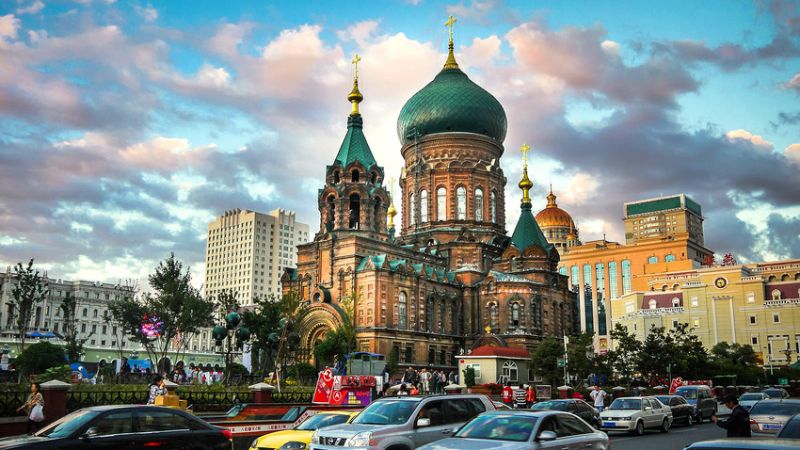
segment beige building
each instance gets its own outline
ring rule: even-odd
[[[703,220],[701,206],[684,194],[669,196],[624,203],[624,223],[626,244],[632,245],[643,239],[658,238],[666,236],[686,233],[689,239],[700,246],[704,246],[703,227]]]
[[[281,295],[280,277],[284,268],[297,266],[297,245],[306,243],[309,239],[309,225],[296,221],[295,212],[277,209],[267,214],[246,210],[235,209],[226,212],[221,216],[209,223],[206,253],[204,290],[206,295],[213,296],[224,290],[238,291],[240,302],[244,305],[252,304],[253,296]]]
[[[765,365],[782,365],[795,361],[800,350],[800,259],[775,262],[711,267],[652,275],[648,282],[649,290],[629,293],[611,301],[611,319],[613,324],[620,323],[643,341],[652,326],[674,328],[680,323],[687,323],[708,350],[719,342],[751,344]]]

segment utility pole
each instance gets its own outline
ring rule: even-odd
[[[564,385],[567,386],[569,385],[568,381],[568,357],[567,348],[569,340],[568,336],[564,335],[563,338],[564,352],[563,356],[564,362]]]

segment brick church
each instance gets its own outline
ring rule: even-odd
[[[510,238],[505,229],[505,176],[500,165],[507,126],[505,110],[495,97],[469,79],[456,63],[451,35],[447,60],[435,78],[408,100],[400,112],[397,127],[404,164],[399,182],[401,195],[394,199],[387,187],[384,171],[373,156],[363,131],[357,72],[348,99],[352,105],[343,142],[327,171],[323,187],[319,191],[320,231],[311,242],[298,246],[298,267],[285,270],[282,280],[284,294],[294,292],[307,302],[301,345],[313,356],[313,346],[345,320],[340,300],[351,299],[357,335],[356,350],[394,356],[401,366],[455,368],[457,357],[480,345],[523,348],[530,351],[546,336],[562,336],[573,331],[576,297],[568,288],[568,278],[557,271],[559,251],[547,241],[532,213],[529,192],[533,184],[524,165],[521,187],[521,214]],[[395,226],[395,202],[402,202],[402,216]]]

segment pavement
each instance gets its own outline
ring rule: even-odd
[[[706,421],[701,424],[696,424],[689,427],[681,425],[673,426],[668,433],[647,430],[643,436],[633,436],[623,432],[609,432],[612,450],[640,450],[644,449],[661,450],[682,450],[690,444],[705,440],[722,438],[726,437],[726,431],[712,423]],[[730,414],[730,410],[723,405],[719,405],[718,416],[726,416]]]

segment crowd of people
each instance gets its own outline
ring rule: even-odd
[[[445,385],[458,383],[458,375],[453,371],[446,372],[442,370],[430,370],[423,368],[418,371],[412,367],[408,367],[404,372],[402,377],[399,381],[401,385],[405,385],[405,390],[410,393],[416,390],[415,394],[423,394],[443,393]]]

